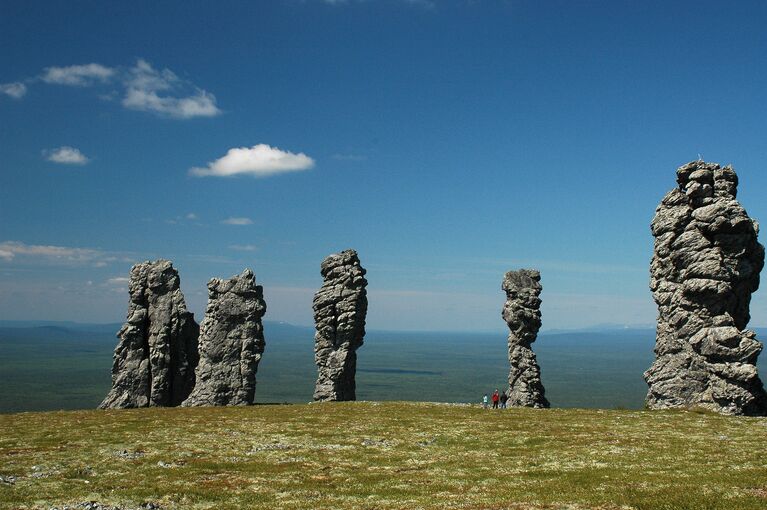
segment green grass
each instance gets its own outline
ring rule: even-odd
[[[0,508],[42,508],[91,500],[130,508],[149,500],[169,509],[285,508],[290,509],[341,508],[395,509],[426,508],[509,508],[764,509],[767,505],[767,419],[727,417],[697,412],[559,409],[490,411],[473,406],[394,402],[362,402],[232,408],[148,409],[122,411],[72,411],[0,415],[0,475],[18,477],[14,485],[0,484]]]

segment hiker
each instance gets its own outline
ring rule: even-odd
[[[486,409],[488,408],[488,398],[487,394],[485,394],[482,400],[483,408]]]
[[[498,409],[499,401],[499,392],[497,388],[492,395],[492,399],[493,409]]]
[[[506,392],[505,392],[500,395],[500,405],[501,409],[506,409],[507,407],[508,396]]]

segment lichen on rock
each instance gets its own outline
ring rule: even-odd
[[[540,308],[541,302],[540,295],[542,288],[539,271],[528,269],[521,269],[517,271],[510,271],[505,274],[502,286],[507,298],[502,311],[502,317],[510,329],[508,340],[508,352],[510,365],[508,398],[508,405],[539,408],[549,408],[549,403],[545,396],[545,392],[540,376],[540,368],[531,346],[536,339],[542,323]]]
[[[115,350],[112,372],[112,388],[99,407],[104,408],[129,408],[155,406],[176,406],[186,399],[194,386],[194,371],[198,361],[197,344],[199,328],[191,312],[187,311],[178,273],[170,261],[160,259],[154,262],[148,261],[134,265],[130,271],[129,290],[130,297],[127,319],[118,334],[119,341]]]
[[[314,401],[343,401],[356,399],[356,350],[363,344],[367,304],[365,269],[361,267],[357,252],[353,250],[347,250],[328,256],[321,264],[321,272],[324,282],[312,301],[316,326],[315,343],[315,359],[318,369],[318,376],[314,393]]]
[[[758,289],[760,274],[764,264],[764,248],[757,240],[759,227],[736,199],[738,180],[733,168],[694,160],[676,170],[678,187],[665,195],[657,209],[650,228],[655,240],[651,269],[650,287],[659,310],[654,362],[644,375],[649,387],[646,402],[649,408],[701,407],[727,414],[763,415],[767,409],[767,398],[755,364],[762,347],[754,332],[745,329],[750,319],[749,310],[751,294]]]
[[[199,349],[200,360],[196,371],[194,391],[182,405],[195,406],[249,405],[254,403],[256,385],[256,373],[265,345],[262,318],[266,311],[262,287],[256,284],[255,276],[249,268],[227,280],[214,278],[208,282],[208,302],[204,318],[200,326]]]

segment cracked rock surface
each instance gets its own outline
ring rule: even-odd
[[[677,169],[677,187],[666,194],[657,208],[651,227],[655,242],[650,270],[651,276],[650,287],[659,310],[654,362],[644,375],[649,387],[646,403],[651,409],[698,406],[726,414],[745,415],[764,415],[767,410],[767,398],[755,364],[762,347],[752,331],[745,329],[750,319],[749,310],[751,294],[758,289],[760,274],[764,264],[764,248],[757,240],[759,227],[736,199],[738,179],[732,168],[696,160]]]
[[[321,264],[321,273],[325,282],[314,297],[313,303],[314,317],[316,326],[315,343],[315,359],[318,369],[318,378],[315,386],[314,401],[344,401],[356,399],[355,375],[356,371],[356,351],[363,343],[367,305],[365,270],[361,266],[357,253],[353,250],[346,250],[329,256]]]
[[[508,395],[509,399],[507,405],[540,408],[549,408],[549,403],[545,396],[545,392],[540,376],[540,368],[531,346],[536,339],[541,326],[540,295],[542,288],[539,271],[528,269],[521,269],[516,271],[510,271],[505,274],[502,286],[507,298],[502,311],[502,317],[509,327],[508,348],[510,366]]]
[[[104,408],[129,408],[155,406],[176,406],[188,397],[194,384],[194,371],[198,361],[197,342],[199,328],[191,313],[187,311],[178,273],[170,261],[160,260],[135,264],[130,271],[129,290],[130,297],[127,319],[118,334],[119,341],[115,350],[112,372],[112,388],[99,407]]]
[[[256,284],[255,274],[247,268],[241,274],[225,280],[216,278],[211,279],[208,284],[209,297],[205,315],[200,327],[199,348],[199,361],[196,372],[196,383],[193,391],[183,406],[249,405],[254,403],[257,370],[265,345],[262,318],[266,311],[262,287]]]

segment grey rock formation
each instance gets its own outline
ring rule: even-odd
[[[531,345],[535,340],[541,326],[540,295],[542,288],[540,281],[540,274],[537,270],[521,269],[517,271],[510,271],[505,274],[502,285],[507,298],[502,311],[502,317],[509,327],[508,348],[510,366],[508,399],[508,405],[541,408],[546,408],[550,405],[545,396],[545,392],[540,377],[540,369]]]
[[[174,406],[180,404],[190,393],[194,384],[194,371],[198,361],[197,340],[199,329],[191,313],[187,311],[177,271],[167,259],[133,265],[130,274],[129,290],[130,298],[127,319],[118,334],[119,341],[115,351],[112,372],[112,388],[99,407],[104,408],[125,408],[155,406]]]
[[[356,351],[363,343],[367,304],[365,271],[361,266],[357,253],[353,250],[347,250],[340,253],[328,256],[321,264],[321,273],[325,281],[314,297],[313,306],[316,326],[315,343],[315,361],[318,367],[318,378],[315,386],[314,401],[338,401],[355,400]]]
[[[200,327],[199,348],[200,359],[196,372],[196,382],[193,392],[182,405],[186,406],[249,405],[253,403],[256,389],[256,373],[265,345],[263,329],[261,320],[266,310],[262,287],[257,284],[252,270],[247,269],[239,275],[226,280],[214,278],[208,282],[209,298],[205,315]]]
[[[651,227],[655,239],[650,286],[659,311],[655,351],[656,360],[644,374],[649,387],[646,403],[651,408],[664,408],[698,406],[726,414],[763,415],[767,409],[767,397],[754,365],[763,345],[755,339],[755,333],[745,329],[749,318],[750,295],[759,287],[759,275],[764,263],[764,247],[757,241],[758,223],[750,218],[736,199],[738,179],[732,168],[695,160],[677,169],[678,187],[666,194],[656,211]]]

